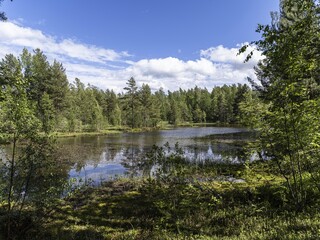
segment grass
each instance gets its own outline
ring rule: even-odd
[[[43,223],[39,223],[35,217],[33,224],[34,228],[25,234],[23,239],[95,240],[104,239],[136,239],[141,240],[148,239],[199,239],[210,240],[221,239],[225,240],[246,239],[319,239],[320,233],[320,212],[319,205],[320,195],[314,192],[307,208],[302,211],[295,211],[288,197],[284,179],[275,173],[267,161],[260,161],[244,164],[237,164],[215,163],[200,165],[192,164],[181,157],[178,151],[169,156],[161,155],[161,148],[153,153],[157,158],[158,171],[153,177],[137,178],[124,178],[103,183],[100,187],[83,186],[58,201],[49,212]],[[0,204],[0,217],[3,209]],[[234,181],[230,178],[239,180],[243,181]]]
[[[200,123],[184,122],[177,125],[176,126],[169,123],[165,121],[161,121],[156,127],[149,127],[133,128],[133,129],[127,126],[111,126],[105,129],[97,131],[93,131],[71,132],[53,132],[52,135],[59,138],[68,137],[89,136],[95,136],[102,135],[115,134],[125,132],[134,132],[132,133],[143,132],[152,131],[161,129],[162,130],[167,130],[171,129],[175,127],[198,127],[206,125],[207,126],[221,126],[221,125],[214,123]]]
[[[238,183],[227,181],[213,180],[217,171],[210,177],[210,170],[200,172],[193,169],[159,178],[131,179],[121,179],[112,182],[108,182],[97,188],[88,187],[80,190],[62,201],[61,205],[57,207],[54,217],[46,227],[47,239],[232,239],[319,239],[320,233],[320,214],[318,205],[311,205],[303,212],[292,211],[289,204],[282,198],[283,190],[283,180],[279,176],[275,176],[264,170],[264,166],[257,164],[255,174],[239,166],[223,171],[227,166],[215,166],[222,172],[246,179],[245,182]]]
[[[103,135],[114,134],[118,134],[122,132],[123,131],[115,130],[100,130],[102,131],[92,132],[56,132],[52,133],[52,135],[58,138],[70,137],[87,136],[94,136]]]
[[[273,209],[268,209],[262,204],[255,204],[251,202],[226,203],[217,203],[208,193],[215,190],[217,186],[203,184],[204,192],[194,191],[188,192],[186,188],[182,188],[184,198],[179,200],[179,206],[173,209],[174,198],[166,193],[170,190],[158,189],[150,191],[148,184],[140,183],[138,188],[130,182],[113,182],[99,189],[88,189],[66,200],[66,203],[53,223],[49,227],[53,233],[58,234],[59,239],[317,239],[320,233],[320,212],[306,212],[294,214],[290,212]],[[182,193],[176,191],[176,196]]]
[[[95,136],[113,134],[119,134],[125,132],[141,132],[152,131],[158,128],[136,128],[132,129],[128,127],[122,126],[116,126],[114,127],[109,127],[109,128],[97,131],[92,131],[72,132],[53,132],[52,135],[59,138],[71,137],[88,136]]]

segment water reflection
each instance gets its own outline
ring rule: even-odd
[[[144,164],[142,162],[146,153],[152,149],[153,145],[162,146],[167,143],[173,147],[177,141],[184,152],[184,156],[191,161],[200,162],[217,161],[239,162],[253,157],[244,151],[243,145],[249,140],[254,138],[254,135],[244,128],[198,127],[200,128],[179,128],[172,130],[165,130],[142,133],[127,133],[102,136],[84,136],[80,137],[59,139],[59,143],[61,151],[70,161],[72,168],[69,173],[70,177],[80,179],[83,181],[90,181],[99,182],[120,176],[127,175],[133,176],[148,173],[150,169],[143,169]]]

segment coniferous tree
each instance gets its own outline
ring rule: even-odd
[[[50,73],[51,78],[48,82],[47,91],[46,91],[53,103],[54,108],[57,114],[58,113],[62,113],[66,108],[66,96],[69,89],[68,86],[69,85],[65,70],[65,69],[62,64],[56,61],[55,60],[51,66],[50,65],[51,75]]]
[[[238,84],[236,92],[234,98],[234,102],[232,107],[233,109],[233,117],[232,122],[235,122],[239,120],[240,111],[240,107],[239,105],[243,102],[247,100],[247,96],[251,96],[251,93],[249,88],[250,87],[245,84],[244,85]],[[247,94],[248,93],[250,94]]]
[[[124,96],[124,108],[127,113],[127,119],[128,125],[130,125],[132,129],[133,128],[137,126],[138,126],[138,118],[137,111],[140,105],[139,99],[138,88],[136,85],[136,82],[134,78],[132,77],[131,77],[126,84],[128,85],[123,89],[127,91],[126,92]]]
[[[155,104],[159,110],[160,113],[159,114],[162,121],[167,121],[168,112],[169,110],[169,106],[168,99],[163,89],[161,87],[159,90],[154,93],[155,103]]]
[[[121,125],[121,111],[119,105],[119,101],[117,96],[113,90],[106,90],[105,93],[105,102],[106,100],[105,107],[104,106],[103,109],[104,114],[107,118],[109,124],[114,125]]]
[[[148,127],[151,126],[151,120],[153,109],[154,108],[152,95],[151,90],[148,84],[143,84],[139,92],[141,105],[141,112],[143,124],[144,127]]]

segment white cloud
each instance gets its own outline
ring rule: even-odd
[[[66,39],[59,41],[54,37],[45,34],[39,30],[34,29],[20,26],[11,22],[0,22],[0,41],[2,44],[9,45],[15,47],[25,47],[34,49],[39,48],[48,54],[58,54],[63,55],[79,60],[99,63],[103,63],[107,61],[116,61],[129,56],[128,52],[117,52],[113,50],[101,48],[96,46],[79,43],[74,40],[70,39]]]
[[[144,59],[137,62],[131,66],[121,71],[121,76],[134,76],[138,81],[149,84],[154,89],[158,89],[160,85],[165,89],[169,89],[171,90],[181,88],[187,89],[195,86],[211,88],[218,85],[238,83],[246,83],[245,79],[247,76],[254,77],[254,73],[252,69],[237,69],[231,64],[214,63],[207,59],[203,58],[196,60],[183,61],[176,58],[166,58],[164,59]]]
[[[14,20],[12,20],[13,23],[19,26],[22,26],[24,22],[24,19],[22,18],[18,18]]]
[[[31,49],[39,48],[47,55],[49,60],[56,59],[61,62],[67,70],[67,74],[71,83],[76,76],[82,81],[105,89],[113,89],[120,93],[128,80],[132,75],[140,86],[144,83],[149,84],[151,88],[155,90],[161,87],[167,90],[175,90],[179,88],[187,89],[195,86],[211,88],[217,86],[225,84],[246,83],[246,77],[255,78],[253,67],[261,57],[259,52],[255,50],[251,62],[244,64],[243,62],[247,54],[245,53],[237,57],[238,50],[241,46],[240,44],[235,48],[227,48],[221,45],[200,51],[199,59],[185,61],[174,57],[147,59],[143,59],[136,61],[130,60],[130,54],[124,51],[118,52],[114,50],[81,43],[71,39],[65,39],[59,40],[56,37],[44,34],[42,31],[7,22],[0,22],[0,58],[9,53],[20,54],[23,47]],[[255,49],[250,46],[247,52]]]
[[[253,46],[249,46],[245,52],[239,55],[238,52],[240,48],[244,45],[249,43],[242,43],[244,44],[239,44],[238,43],[237,48],[226,48],[222,45],[220,45],[216,47],[212,47],[208,49],[199,51],[201,56],[210,60],[217,63],[224,63],[236,65],[246,67],[250,67],[250,68],[254,65],[256,65],[258,61],[262,58],[260,52],[256,50]],[[247,64],[243,64],[246,58],[246,56],[253,50],[253,54],[249,63]]]

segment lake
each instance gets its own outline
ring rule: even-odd
[[[184,155],[187,159],[196,163],[201,163],[211,161],[215,161],[235,163],[240,162],[253,157],[245,152],[243,146],[250,140],[254,139],[254,134],[245,128],[231,127],[183,127],[170,130],[160,130],[151,132],[114,134],[101,136],[84,136],[58,139],[58,143],[62,151],[70,161],[72,166],[69,172],[70,178],[74,178],[83,181],[92,181],[96,183],[125,175],[138,176],[143,174],[143,169],[137,164],[135,164],[137,159],[142,159],[148,151],[150,151],[154,145],[163,146],[166,144],[173,148],[177,142],[180,148],[184,151]]]

